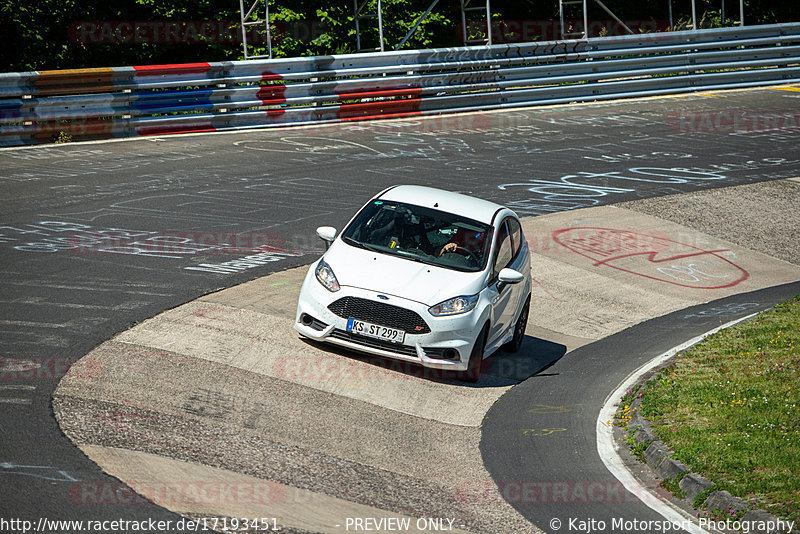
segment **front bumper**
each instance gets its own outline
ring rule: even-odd
[[[430,328],[430,332],[417,334],[406,331],[404,342],[399,344],[354,334],[347,332],[348,317],[341,317],[329,309],[329,305],[345,297],[353,297],[381,303],[376,292],[342,285],[340,290],[332,293],[320,285],[313,274],[313,265],[301,289],[294,328],[303,336],[318,341],[337,345],[361,352],[415,363],[430,368],[457,371],[466,371],[474,342],[480,329],[477,309],[461,315],[445,317],[435,317],[430,314],[426,305],[391,295],[387,303],[417,313]],[[360,316],[360,320],[379,324],[381,322]]]

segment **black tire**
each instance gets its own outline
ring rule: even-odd
[[[530,295],[529,295],[517,321],[514,328],[513,339],[500,348],[506,352],[513,353],[518,352],[523,342],[529,313],[530,303]]]
[[[478,336],[470,356],[467,370],[458,372],[457,375],[458,380],[473,383],[479,381],[485,346],[486,328],[484,328]]]

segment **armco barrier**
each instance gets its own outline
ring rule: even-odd
[[[266,60],[44,71],[20,73],[0,73],[0,146],[47,142],[62,131],[75,139],[121,137],[320,123],[442,113],[764,85],[800,80],[800,23],[782,24],[562,41]]]

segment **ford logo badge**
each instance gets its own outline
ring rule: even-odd
[[[389,300],[389,297],[386,296],[381,294],[379,294],[376,296],[380,299],[385,300]]]

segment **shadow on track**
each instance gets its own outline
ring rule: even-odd
[[[515,355],[499,350],[489,357],[483,360],[481,378],[477,383],[469,383],[457,380],[455,372],[429,368],[416,363],[360,353],[345,348],[313,341],[305,338],[300,338],[306,343],[318,349],[349,358],[377,367],[404,374],[438,382],[454,382],[465,387],[498,387],[515,385],[548,368],[558,361],[566,352],[566,346],[543,339],[530,336],[525,336],[521,349]]]

